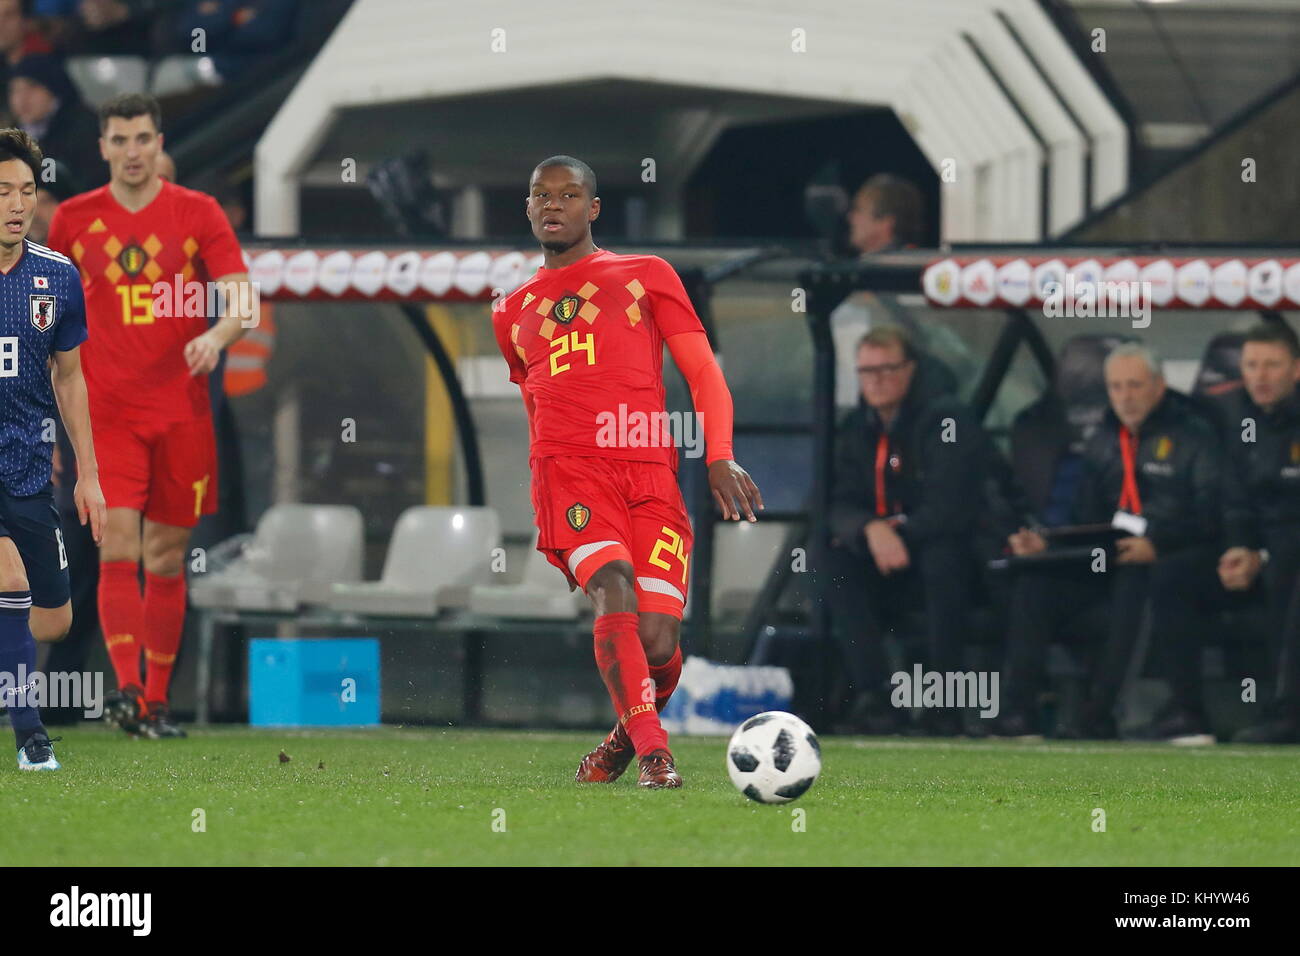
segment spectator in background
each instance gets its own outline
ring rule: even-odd
[[[193,51],[194,30],[202,30],[207,54],[211,57],[217,72],[223,79],[231,79],[247,68],[256,57],[275,52],[284,46],[292,36],[298,5],[297,0],[191,0],[176,21],[178,39],[186,50]]]
[[[882,644],[887,625],[901,612],[920,605],[924,609],[928,640],[925,670],[961,670],[961,637],[967,633],[976,572],[974,537],[989,440],[971,413],[950,395],[926,385],[918,375],[918,353],[905,332],[886,325],[864,335],[856,350],[860,396],[859,406],[844,418],[837,432],[831,501],[828,598],[836,637],[842,642],[850,679],[857,696],[851,714],[853,731],[888,734],[903,729],[905,714],[890,705],[890,672]],[[960,733],[960,716],[950,709],[925,710],[925,722],[932,734]]]
[[[1280,322],[1258,325],[1246,334],[1241,357],[1243,388],[1224,397],[1229,404],[1225,442],[1225,550],[1218,560],[1218,575],[1226,590],[1242,592],[1262,587],[1269,609],[1270,652],[1277,667],[1275,686],[1272,672],[1258,682],[1267,702],[1264,715],[1234,739],[1247,743],[1300,743],[1300,392],[1300,341],[1293,330]],[[1184,676],[1199,687],[1200,671],[1195,668]]]
[[[77,13],[85,27],[92,31],[105,31],[119,26],[129,21],[135,11],[132,4],[123,0],[80,0],[77,4]]]
[[[84,188],[95,188],[107,182],[107,167],[99,152],[99,125],[94,113],[86,107],[59,59],[51,55],[26,56],[12,68],[8,92],[9,106],[20,128],[37,140],[46,158],[52,158],[65,165]]]
[[[54,46],[32,17],[32,0],[0,0],[0,51],[7,66],[11,66],[25,56],[52,52]]]
[[[924,239],[923,200],[920,190],[912,183],[893,174],[883,173],[871,177],[858,189],[848,213],[850,243],[861,254],[865,255],[918,246]]]
[[[150,56],[160,54],[169,43],[175,16],[186,0],[34,0],[34,13],[41,18],[57,48],[68,53],[85,54]]]
[[[0,80],[7,90],[11,68],[25,56],[50,52],[52,48],[47,38],[38,30],[34,28],[31,18],[31,0],[0,0]],[[0,111],[0,121],[6,126],[13,125],[6,103]]]
[[[146,55],[150,52],[149,30],[147,16],[170,5],[166,0],[56,0],[34,0],[34,13],[43,18],[56,44],[61,50],[79,53],[130,54]]]
[[[1003,735],[1018,736],[1037,733],[1036,708],[1048,645],[1059,631],[1083,615],[1099,611],[1106,615],[1102,639],[1094,642],[1088,690],[1079,719],[1058,730],[1057,736],[1109,739],[1119,736],[1114,710],[1128,672],[1149,600],[1153,645],[1171,652],[1173,698],[1156,722],[1153,737],[1193,737],[1207,732],[1198,688],[1179,678],[1187,666],[1199,669],[1204,625],[1219,593],[1214,571],[1219,554],[1222,448],[1216,427],[1187,397],[1167,389],[1159,362],[1149,349],[1131,342],[1112,349],[1104,365],[1110,409],[1084,448],[1082,473],[1071,519],[1077,525],[1109,525],[1123,534],[1100,568],[1096,559],[1021,569],[1014,586],[1003,695],[1007,703],[997,725]],[[1016,556],[1036,555],[1049,549],[1043,534],[1023,528],[1009,537],[1008,546]]]
[[[49,227],[55,211],[62,202],[82,191],[75,179],[63,164],[56,162],[53,176],[49,182],[38,182],[37,203],[32,226],[29,232],[29,238],[36,243],[45,244],[48,236]]]

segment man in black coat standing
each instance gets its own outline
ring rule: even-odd
[[[827,594],[835,633],[841,643],[856,699],[852,713],[856,730],[882,734],[903,729],[904,713],[890,706],[890,672],[882,644],[884,633],[902,611],[921,606],[927,623],[928,655],[923,668],[935,671],[960,670],[962,641],[967,632],[976,571],[973,540],[987,461],[988,438],[970,411],[951,395],[933,388],[917,373],[919,356],[907,335],[894,326],[877,326],[860,339],[856,351],[856,371],[861,391],[860,404],[843,419],[837,434],[830,517],[831,535]],[[960,732],[960,716],[951,710],[926,711],[928,730],[942,735]]]
[[[1106,617],[1093,648],[1087,694],[1078,720],[1061,730],[1059,736],[1107,739],[1118,736],[1114,710],[1136,646],[1149,600],[1153,643],[1167,658],[1174,698],[1154,728],[1154,737],[1192,737],[1206,732],[1198,680],[1203,629],[1216,603],[1215,567],[1218,559],[1221,492],[1221,448],[1215,423],[1186,397],[1167,389],[1157,358],[1144,346],[1127,342],[1109,352],[1104,368],[1110,408],[1083,451],[1083,470],[1071,520],[1077,525],[1110,525],[1120,533],[1114,552],[1083,562],[1022,568],[1013,591],[1002,731],[1011,735],[1038,731],[1034,717],[1048,645],[1061,629],[1100,609]],[[1039,532],[1023,528],[1009,537],[1010,550],[1017,556],[1040,555],[1049,547]]]

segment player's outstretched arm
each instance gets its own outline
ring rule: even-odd
[[[228,274],[214,281],[224,291],[224,307],[223,314],[214,325],[202,334],[189,341],[184,347],[184,356],[191,375],[208,374],[216,367],[221,351],[243,336],[246,328],[256,326],[257,314],[257,296],[246,272]]]
[[[89,418],[87,390],[82,371],[79,347],[53,351],[52,386],[61,417],[75,452],[78,478],[74,491],[74,501],[82,525],[89,523],[95,543],[100,543],[106,516],[106,504],[98,479],[98,469]]]
[[[734,412],[732,399],[721,370],[715,359],[706,334],[702,331],[688,331],[666,337],[668,348],[690,389],[694,406],[703,423],[710,488],[725,520],[739,520],[743,516],[751,522],[757,520],[754,512],[764,508],[760,491],[747,472],[733,460],[732,437]]]

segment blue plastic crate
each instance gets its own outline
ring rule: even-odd
[[[380,722],[380,680],[379,641],[374,638],[257,639],[249,643],[250,724],[257,726],[377,726]]]

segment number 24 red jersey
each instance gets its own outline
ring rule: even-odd
[[[666,261],[653,255],[624,255],[600,249],[559,270],[543,268],[494,307],[493,322],[498,344],[510,367],[510,380],[524,386],[534,403],[531,457],[592,456],[665,463],[676,470],[678,453],[658,427],[664,411],[663,348],[665,338],[678,333],[703,330],[678,275]],[[652,423],[649,434],[635,431],[638,422]]]

